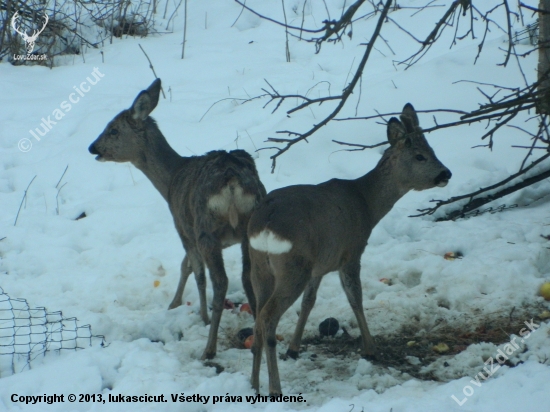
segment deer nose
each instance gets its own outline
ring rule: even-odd
[[[100,155],[100,154],[95,146],[95,145],[93,142],[89,147],[88,149],[90,153],[96,155]]]
[[[444,186],[448,183],[449,179],[453,176],[450,170],[445,168],[445,170],[440,173],[435,179],[435,185],[438,186]]]

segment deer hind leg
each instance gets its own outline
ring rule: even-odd
[[[178,307],[182,305],[182,297],[186,283],[190,274],[192,273],[192,269],[189,260],[188,256],[186,255],[181,263],[180,278],[178,285],[177,290],[173,299],[168,308],[170,310]]]
[[[249,245],[248,238],[244,238],[241,244],[242,256],[242,267],[243,265],[242,281],[244,290],[254,317],[255,318],[257,313],[256,310],[256,301],[254,292],[251,281],[251,264],[249,252]]]
[[[321,275],[316,277],[312,277],[307,285],[303,295],[300,315],[295,331],[286,354],[293,359],[297,359],[299,355],[299,351],[302,337],[305,326],[310,313],[315,303],[318,289],[322,279]]]
[[[216,354],[217,340],[218,330],[224,306],[224,302],[228,285],[228,281],[224,266],[222,254],[222,248],[219,239],[210,234],[204,233],[199,236],[198,243],[201,254],[209,270],[213,288],[212,316],[207,345],[201,359],[212,359]]]
[[[210,325],[210,320],[208,314],[206,294],[206,275],[205,266],[201,256],[195,252],[192,254],[190,254],[190,261],[192,270],[195,274],[195,278],[199,294],[200,310],[200,314],[201,318],[206,325]]]
[[[205,267],[201,256],[194,249],[188,249],[181,265],[181,270],[180,279],[176,293],[173,300],[169,306],[169,309],[174,309],[182,304],[182,297],[186,283],[191,272],[194,272],[199,294],[200,308],[200,312],[201,318],[206,325],[210,324],[210,320],[208,315],[206,299],[206,284]]]
[[[256,307],[252,310],[258,315],[262,310],[268,300],[273,293],[275,284],[275,280],[270,270],[266,255],[251,248],[251,281],[256,303]],[[254,329],[254,339],[252,348],[253,358],[253,365],[251,377],[251,386],[258,394],[259,390],[259,379],[264,339],[264,330],[261,326],[257,315]]]
[[[276,278],[275,289],[273,293],[259,313],[256,325],[262,334],[263,342],[265,346],[269,380],[269,391],[270,395],[277,395],[282,393],[278,369],[276,346],[277,342],[276,335],[276,329],[281,317],[292,304],[296,301],[303,291],[311,277],[311,269],[293,262],[285,267],[283,277]]]
[[[360,262],[355,262],[340,269],[339,273],[341,282],[349,302],[357,320],[361,332],[362,340],[362,345],[361,356],[370,359],[375,359],[375,346],[374,341],[369,331],[366,319],[364,314],[362,300],[362,291],[360,277]]]

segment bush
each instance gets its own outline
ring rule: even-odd
[[[0,0],[0,61],[8,61],[14,64],[41,64],[53,66],[55,56],[83,54],[87,47],[96,48],[102,45],[108,39],[111,43],[113,37],[132,36],[146,36],[154,31],[154,15],[156,11],[157,0],[148,1],[122,0],[105,1],[81,0],[67,1],[63,3],[49,0]],[[29,50],[35,56],[46,55],[47,59],[26,60],[15,57],[28,54]],[[34,47],[29,47],[29,42],[24,40],[20,32],[28,35],[38,34],[34,42]],[[13,29],[12,22],[13,22],[20,34]]]

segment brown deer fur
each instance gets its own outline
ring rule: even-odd
[[[450,171],[438,160],[422,133],[414,107],[407,103],[399,119],[393,118],[388,122],[387,132],[390,145],[375,168],[365,175],[354,180],[333,179],[317,185],[295,185],[276,190],[266,196],[251,216],[248,227],[252,269],[251,278],[257,305],[254,331],[252,385],[255,390],[259,391],[259,375],[263,346],[266,351],[270,394],[281,394],[281,388],[277,365],[276,342],[276,329],[281,317],[304,291],[304,296],[298,324],[289,349],[289,356],[297,356],[301,338],[307,318],[314,304],[318,287],[324,275],[332,271],[338,271],[344,289],[358,323],[362,338],[362,356],[375,356],[375,347],[363,312],[360,273],[360,259],[372,230],[400,198],[410,190],[423,190],[446,185],[451,176]]]
[[[208,268],[213,286],[212,319],[207,345],[202,358],[209,359],[215,356],[216,352],[218,327],[223,309],[228,282],[222,255],[222,248],[241,242],[243,266],[242,280],[245,292],[254,311],[255,302],[250,280],[250,265],[246,230],[248,221],[253,209],[266,192],[260,180],[252,157],[243,150],[223,151],[212,151],[202,156],[182,157],[171,148],[157,126],[156,122],[149,116],[158,103],[161,81],[157,78],[149,88],[138,95],[131,108],[123,111],[114,118],[89,148],[90,153],[97,155],[96,159],[102,161],[130,162],[144,173],[167,201],[186,254],[181,265],[181,276],[175,296],[169,308],[180,306],[185,285],[190,273],[194,272],[199,291],[201,316],[205,324],[209,323],[206,301],[205,264]]]

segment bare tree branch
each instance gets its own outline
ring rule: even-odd
[[[356,149],[350,149],[347,151],[362,151],[366,149],[369,149],[379,147],[388,144],[388,142],[386,141],[382,142],[372,145],[366,145],[351,143],[343,142],[335,140],[331,140],[334,142],[338,144],[343,145],[354,147],[356,147]]]
[[[353,78],[340,97],[340,101],[335,110],[319,123],[315,125],[307,132],[298,134],[297,138],[284,140],[269,138],[268,141],[283,142],[287,144],[283,147],[278,149],[277,153],[271,156],[272,162],[272,172],[273,174],[276,164],[276,159],[296,143],[306,139],[328,123],[338,114],[345,104],[347,100],[352,93],[362,74],[371,52],[374,46],[376,39],[379,35],[382,25],[385,20],[393,0],[387,0],[381,13],[376,27],[367,46],[367,48]],[[281,132],[285,134],[289,132]]]
[[[306,29],[302,27],[291,26],[268,17],[261,14],[257,12],[253,9],[249,7],[244,3],[238,0],[233,0],[247,10],[259,17],[286,28],[311,33],[319,33],[324,31],[325,29],[324,28],[318,29]]]
[[[285,22],[280,22],[274,19],[261,14],[249,7],[239,0],[235,0],[239,5],[261,18],[281,26],[284,27],[287,33],[301,40],[315,43],[316,49],[316,54],[320,51],[322,43],[326,41],[336,42],[341,40],[345,31],[354,21],[353,17],[366,0],[357,0],[356,2],[349,6],[347,10],[343,12],[339,20],[334,20],[329,18],[323,21],[324,27],[317,29],[307,29],[303,27],[304,22],[302,17],[302,22],[301,27],[298,27],[290,25]],[[310,33],[325,33],[320,37],[305,39],[302,36],[303,32]],[[298,34],[289,33],[288,30],[296,30]],[[368,14],[373,14],[378,11],[378,7],[373,5],[376,11]]]
[[[446,200],[431,200],[437,203],[435,207],[423,209],[418,209],[419,214],[410,216],[415,217],[427,215],[431,215],[442,206],[456,202],[465,199],[471,200],[459,210],[447,214],[447,218],[441,220],[450,220],[460,217],[460,215],[473,210],[496,199],[504,196],[538,181],[542,180],[550,176],[550,169],[542,173],[527,179],[515,185],[496,193],[480,198],[473,199],[474,197],[490,191],[506,184],[520,176],[526,173],[534,167],[550,157],[550,152],[536,160],[529,166],[522,170],[495,184],[468,194],[452,197]],[[524,182],[532,182],[527,184]]]
[[[519,6],[530,10],[536,13],[543,14],[550,14],[550,11],[537,8],[527,5],[522,2],[519,2]]]

